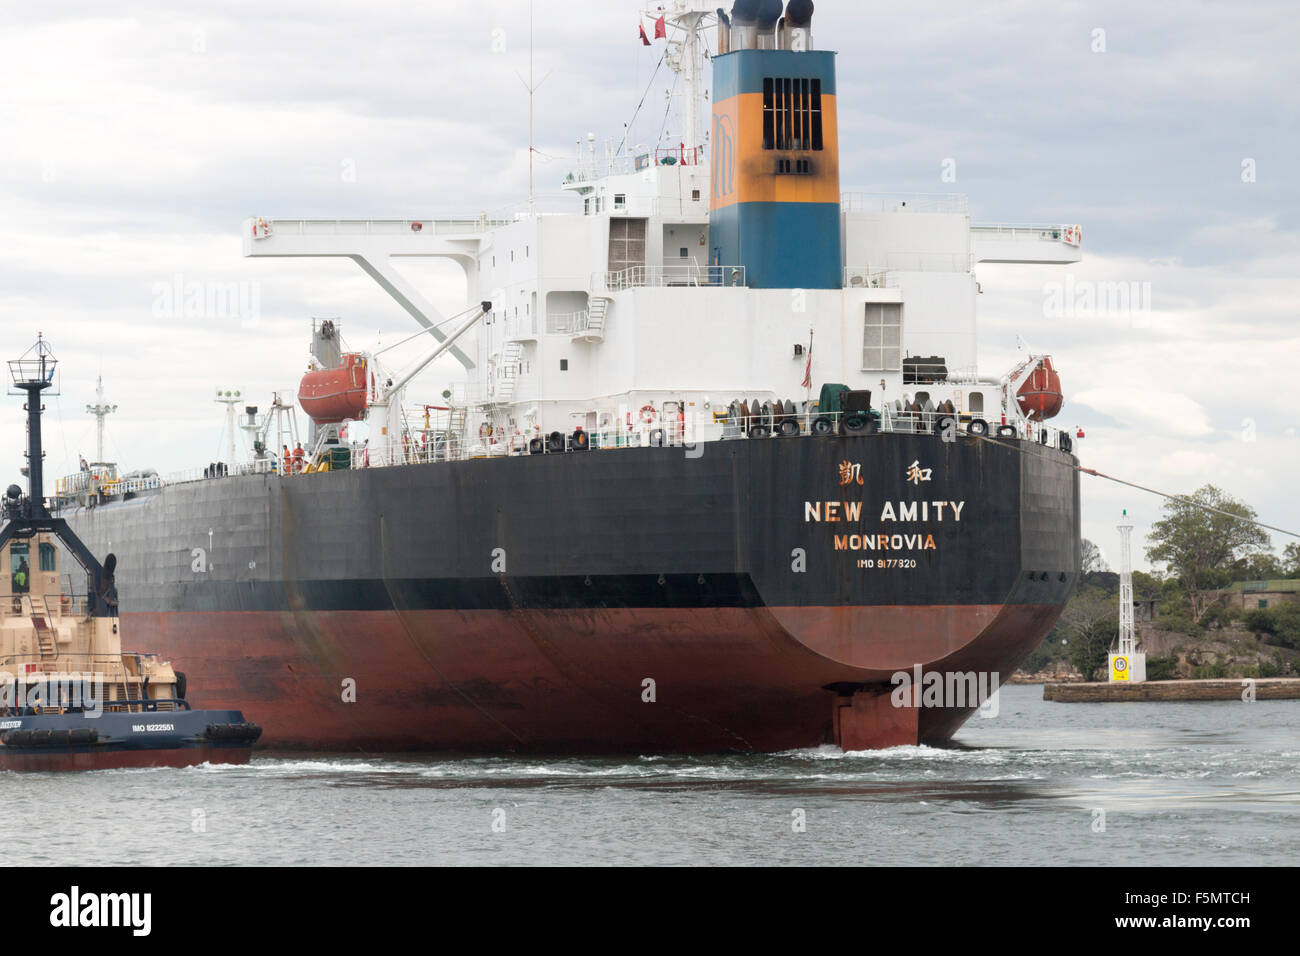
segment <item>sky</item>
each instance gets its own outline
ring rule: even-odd
[[[311,317],[340,317],[349,344],[368,349],[414,332],[414,322],[350,261],[241,258],[239,226],[247,215],[339,218],[473,215],[521,208],[528,191],[529,5],[522,0],[464,3],[229,2],[216,4],[66,2],[6,6],[0,57],[0,358],[18,357],[42,331],[62,362],[61,395],[47,401],[47,476],[63,475],[94,454],[94,421],[85,411],[101,373],[110,404],[105,457],[171,474],[223,457],[217,389],[236,389],[264,408],[276,389],[291,395],[306,364]],[[978,266],[981,370],[999,376],[1016,362],[1016,335],[1055,358],[1067,398],[1059,423],[1085,429],[1078,451],[1084,466],[1177,494],[1211,482],[1254,507],[1266,523],[1300,531],[1300,504],[1291,486],[1300,469],[1300,427],[1289,411],[1300,355],[1299,10],[1293,3],[919,2],[880,5],[820,0],[813,26],[816,47],[837,50],[843,191],[965,193],[973,221],[1080,223],[1085,257],[1077,266]],[[579,137],[649,146],[680,135],[666,96],[672,74],[654,71],[663,49],[639,44],[635,3],[538,0],[533,30],[537,188],[545,209],[556,207]],[[1160,511],[1160,498],[1085,476],[1082,529],[1116,565],[1122,509],[1135,526],[1135,566],[1146,567],[1141,540]],[[235,283],[256,316],[172,309],[167,290],[196,281],[209,288]],[[435,263],[402,267],[446,315],[462,310],[467,294],[458,267]],[[0,477],[17,480],[25,439],[19,402],[0,418]],[[1126,307],[1093,308],[1057,295],[1120,284],[1134,293]],[[433,394],[457,369],[447,358],[416,379]],[[1273,533],[1277,551],[1293,538]]]

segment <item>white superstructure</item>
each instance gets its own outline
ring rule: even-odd
[[[1001,375],[981,376],[977,370],[976,269],[979,262],[1072,263],[1080,259],[1080,229],[1066,224],[972,225],[964,195],[894,196],[844,193],[841,201],[842,289],[749,289],[744,264],[710,262],[710,148],[705,134],[678,134],[676,143],[601,158],[580,140],[578,162],[560,185],[574,197],[571,213],[540,213],[531,205],[509,218],[363,220],[247,219],[242,230],[245,256],[341,256],[353,259],[414,318],[442,342],[460,323],[447,321],[391,264],[398,257],[448,257],[465,268],[467,304],[489,299],[493,308],[451,348],[467,375],[451,389],[463,453],[513,453],[534,437],[585,429],[596,445],[645,440],[645,430],[678,421],[700,441],[730,436],[721,415],[734,403],[794,402],[806,425],[821,382],[871,391],[874,407],[896,410],[895,402],[952,403],[960,419],[1025,427],[1014,407],[1004,407]],[[687,79],[682,130],[698,130],[702,93],[698,32],[718,23],[702,2],[665,3],[673,66]],[[375,395],[388,411],[379,456],[372,440],[371,463],[398,459],[397,430],[414,426],[391,411],[436,398],[439,388],[424,396]],[[906,375],[907,357],[939,357],[943,374]]]

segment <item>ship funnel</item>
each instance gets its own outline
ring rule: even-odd
[[[736,0],[731,11],[732,28],[730,49],[735,50],[755,49],[757,45],[758,19],[760,0]]]
[[[782,15],[782,0],[759,0],[756,13],[757,27],[757,49],[777,49],[775,28]]]
[[[835,71],[835,54],[811,49],[809,33],[814,4],[808,0],[790,0],[782,18],[782,4],[773,0],[737,0],[731,10],[731,49],[727,54],[713,56],[709,245],[709,262],[719,275],[739,275],[744,286],[763,289],[839,289],[843,282]]]
[[[813,0],[790,0],[787,6],[781,48],[799,51],[807,51],[812,49],[811,21],[814,10]]]
[[[722,7],[715,9],[718,19],[718,56],[730,52],[731,48],[731,36],[732,24],[730,18]]]

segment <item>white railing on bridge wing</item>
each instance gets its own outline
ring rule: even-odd
[[[958,214],[968,214],[968,199],[965,195],[944,193],[885,194],[857,192],[848,192],[841,195],[841,210],[847,212],[912,212]]]
[[[626,175],[637,171],[636,160],[633,156],[626,154],[616,157],[593,160],[585,160],[577,164],[566,176],[563,182],[567,185],[576,183],[596,181],[614,175]]]
[[[982,240],[1006,241],[1034,240],[1066,243],[1077,246],[1081,241],[1081,228],[1075,225],[1020,223],[974,223],[971,227],[972,235]]]
[[[480,216],[476,218],[436,219],[368,219],[346,220],[308,219],[253,219],[253,238],[262,239],[282,235],[302,236],[387,235],[427,235],[431,237],[480,233],[507,224],[511,221]]]
[[[680,265],[646,266],[634,266],[622,270],[592,274],[592,293],[612,292],[639,287],[744,287],[746,283],[745,267],[737,265],[703,265],[691,263]]]

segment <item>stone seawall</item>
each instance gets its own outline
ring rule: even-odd
[[[1100,682],[1051,683],[1044,685],[1043,700],[1059,702],[1172,701],[1240,700],[1253,687],[1254,697],[1258,700],[1300,699],[1300,678],[1264,678],[1260,679],[1218,679],[1151,681],[1136,684]]]

